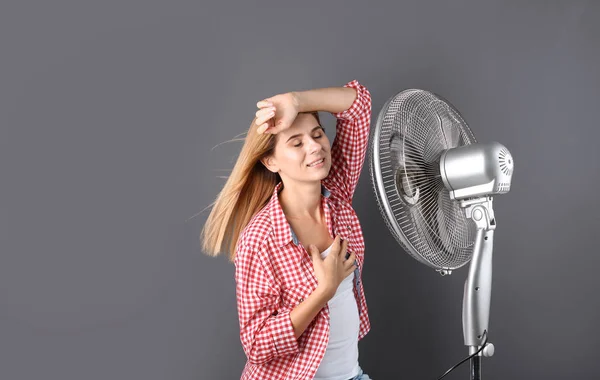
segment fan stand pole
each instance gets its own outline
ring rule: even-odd
[[[465,282],[463,300],[463,313],[462,317],[464,341],[465,345],[469,347],[469,355],[474,354],[482,347],[484,336],[488,334],[492,278],[492,264],[493,238],[496,225],[492,205],[492,198],[488,196],[480,198],[460,201],[460,205],[464,208],[467,218],[473,220],[477,229],[472,259],[470,265],[468,277]],[[493,356],[493,345],[486,343],[486,347],[470,360],[471,364],[470,376],[471,380],[481,380],[481,356]]]
[[[470,359],[470,379],[475,380],[481,380],[481,358],[480,354],[478,354]],[[471,346],[469,351],[471,355],[479,349],[477,347],[473,347]]]

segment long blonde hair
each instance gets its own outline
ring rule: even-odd
[[[209,207],[214,205],[200,235],[202,250],[209,256],[217,256],[227,249],[229,262],[234,262],[237,243],[240,234],[255,214],[263,208],[271,197],[275,186],[281,179],[279,174],[271,172],[260,161],[274,152],[276,141],[276,135],[270,134],[257,134],[256,118],[254,118],[244,140],[244,144],[230,175],[216,199]],[[305,112],[314,115],[320,126],[319,112]]]

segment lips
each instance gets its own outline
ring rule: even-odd
[[[318,159],[308,164],[307,166],[310,166],[316,163],[321,163],[319,162],[324,161],[325,158],[320,158],[322,159]]]

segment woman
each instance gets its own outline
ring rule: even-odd
[[[352,199],[365,158],[371,118],[371,95],[366,88],[354,79],[343,86],[291,92],[277,95],[257,103],[258,108],[241,152],[230,176],[216,200],[202,233],[204,252],[216,257],[225,246],[235,266],[236,291],[241,343],[248,360],[240,379],[306,379],[329,380],[370,379],[359,366],[357,342],[371,329],[361,278],[364,255],[364,239],[358,219],[352,207]],[[320,122],[318,111],[331,112],[336,118],[336,136],[331,146]]]

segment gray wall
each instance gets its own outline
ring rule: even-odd
[[[198,213],[214,200],[241,147],[241,141],[215,146],[247,130],[260,99],[282,92],[340,85],[356,78],[370,89],[373,99],[373,124],[386,99],[405,88],[424,88],[441,94],[459,109],[480,141],[499,141],[508,147],[517,163],[511,193],[494,198],[496,221],[490,339],[496,346],[496,355],[482,363],[486,380],[598,378],[600,260],[597,247],[600,207],[596,194],[599,183],[600,4],[592,1],[384,1],[271,2],[95,1],[12,2],[3,0],[0,12],[1,75],[0,84],[1,251],[0,278],[0,380],[238,379],[246,360],[239,340],[232,266],[223,257],[211,258],[201,253],[198,236],[209,212]],[[353,201],[366,238],[365,287],[373,329],[359,345],[361,366],[375,379],[434,379],[467,354],[462,342],[461,303],[466,267],[444,278],[404,253],[387,230],[377,209],[366,165]],[[466,364],[446,378],[468,378]],[[322,115],[332,138],[334,123],[332,115]]]

